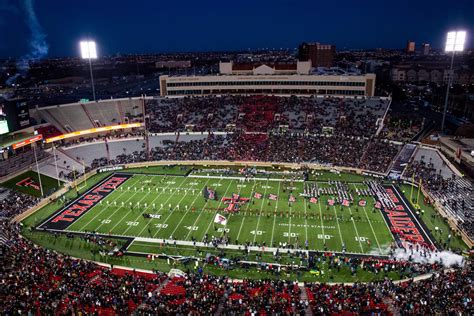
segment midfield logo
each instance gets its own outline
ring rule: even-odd
[[[226,212],[233,212],[238,211],[241,205],[248,203],[250,199],[249,198],[245,198],[239,197],[241,196],[237,194],[233,194],[232,197],[222,197],[221,202],[228,205],[225,209]]]

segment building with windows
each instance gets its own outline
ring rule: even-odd
[[[170,76],[164,75],[160,77],[160,92],[162,96],[205,95],[238,94],[301,95],[353,96],[364,96],[369,97],[374,96],[375,86],[375,74],[339,74],[335,72],[322,73],[314,74],[308,62],[298,62],[297,64],[271,65],[262,64],[258,65],[235,65],[231,63],[220,63],[220,75],[192,76]]]
[[[321,44],[318,42],[314,43],[302,43],[298,48],[298,59],[301,61],[311,61],[312,67],[332,67],[334,58],[336,51],[335,45],[325,44]]]
[[[416,49],[416,45],[414,41],[407,41],[406,49],[406,53],[411,54],[415,53]]]

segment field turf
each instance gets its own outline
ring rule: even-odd
[[[6,187],[23,193],[37,197],[41,197],[41,191],[39,188],[39,180],[38,173],[30,170],[0,184],[0,186]],[[59,189],[58,184],[58,180],[42,174],[40,174],[41,178],[41,183],[43,187],[43,191],[45,195],[51,192],[53,192]],[[62,185],[62,182],[59,183]]]
[[[341,252],[345,246],[346,252],[361,254],[387,254],[389,246],[393,243],[393,237],[379,211],[374,209],[374,201],[372,197],[362,198],[368,202],[365,207],[357,206],[358,197],[355,204],[347,208],[339,205],[329,206],[327,202],[330,196],[322,194],[317,203],[312,203],[298,194],[303,193],[304,183],[284,181],[280,179],[261,179],[245,181],[218,176],[209,178],[198,178],[180,175],[164,175],[134,174],[130,178],[63,230],[73,232],[94,232],[114,236],[138,237],[129,247],[129,251],[145,253],[159,253],[159,243],[164,239],[175,239],[182,244],[192,245],[192,240],[202,241],[206,235],[220,237],[226,234],[230,239],[230,244],[252,243],[268,247],[289,244],[311,250],[325,250]],[[222,202],[221,197],[231,197],[234,193],[251,200],[242,206],[238,212],[228,214],[223,211],[227,206]],[[217,200],[205,200],[202,190],[205,186],[214,189],[218,197]],[[227,225],[214,224],[216,214],[224,215],[227,219]],[[349,182],[350,189],[366,187],[362,182]],[[329,182],[321,180],[317,182],[319,187],[330,187]],[[159,215],[159,218],[144,218],[143,213]],[[271,193],[278,196],[276,201],[268,198]],[[289,203],[290,194],[296,198],[295,202]],[[254,197],[254,193],[260,193],[262,198],[258,199]]]

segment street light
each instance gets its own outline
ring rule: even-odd
[[[90,74],[91,78],[91,82],[93,97],[94,101],[96,101],[95,89],[93,77],[92,66],[91,60],[93,59],[97,59],[97,55],[96,44],[94,41],[88,41],[90,40],[86,41],[81,41],[80,43],[81,55],[82,59],[88,59],[89,61]]]
[[[448,78],[447,89],[445,99],[443,115],[442,121],[441,132],[444,132],[446,114],[450,87],[452,83],[452,79],[454,75],[453,72],[453,64],[454,60],[455,52],[463,52],[464,48],[466,36],[466,31],[451,31],[447,33],[445,48],[445,52],[451,52],[451,57],[450,70],[448,74]]]

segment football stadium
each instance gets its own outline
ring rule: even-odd
[[[124,278],[148,288],[156,303],[135,294],[119,305],[110,303],[100,307],[82,300],[79,308],[94,313],[145,311],[167,311],[156,302],[171,304],[168,310],[194,310],[196,301],[186,298],[190,292],[203,296],[199,311],[220,308],[239,310],[240,300],[248,300],[248,306],[259,306],[253,293],[281,298],[270,309],[284,308],[289,312],[312,310],[321,304],[316,298],[323,284],[332,284],[323,291],[352,291],[354,282],[400,281],[418,279],[421,284],[451,278],[452,273],[464,274],[471,246],[470,213],[463,211],[472,206],[470,183],[435,146],[397,140],[397,135],[386,124],[391,98],[248,95],[235,95],[184,97],[147,97],[61,105],[33,109],[29,115],[43,118],[47,123],[34,129],[33,135],[11,145],[19,149],[19,153],[3,162],[4,187],[3,213],[14,225],[4,222],[3,239],[22,238],[14,247],[27,247],[43,256],[53,249],[56,262],[51,274],[61,282],[68,269],[84,269],[80,280],[100,291],[111,279]],[[364,282],[359,286],[370,303],[357,306],[358,312],[386,313],[391,307],[377,295],[371,296]],[[229,300],[220,303],[220,291],[231,290]],[[187,281],[206,275],[190,290]],[[218,288],[216,297],[205,293],[207,288]],[[30,264],[31,259],[23,258],[17,264]]]
[[[10,17],[24,14],[30,40],[30,52],[22,55],[13,49],[17,39],[8,44],[8,58],[0,47],[0,315],[449,315],[471,315],[473,310],[474,178],[474,50],[465,49],[466,30],[448,31],[445,50],[437,50],[425,42],[419,52],[414,41],[408,41],[406,49],[347,49],[336,51],[336,45],[305,41],[296,48],[224,50],[227,38],[209,51],[188,52],[177,45],[202,27],[191,17],[166,26],[166,32],[139,35],[152,39],[143,54],[122,54],[114,42],[115,31],[125,43],[135,24],[156,23],[158,11],[169,9],[170,3],[144,4],[137,22],[133,4],[113,3],[101,17],[101,27],[114,29],[98,35],[110,47],[102,47],[91,38],[80,40],[81,57],[60,57],[62,39],[44,34],[31,0],[0,3],[0,24],[10,24]],[[44,2],[39,12],[65,16],[49,20],[48,27],[67,17],[68,32],[90,25],[79,6],[75,17]],[[252,25],[252,13],[277,10],[278,2],[262,7],[256,2],[251,14],[234,13],[259,33],[265,21]],[[220,33],[218,10],[201,12],[201,2],[192,16],[212,16]],[[354,22],[369,40],[373,25],[365,30],[361,12]],[[285,28],[307,22],[293,21],[285,7]],[[242,38],[226,25],[222,26],[237,43]],[[122,17],[125,7],[128,23],[113,21],[111,15]],[[387,26],[396,19],[386,12]],[[188,6],[180,3],[179,11],[184,15]],[[97,13],[105,5],[96,1]],[[188,30],[177,34],[175,28]]]

